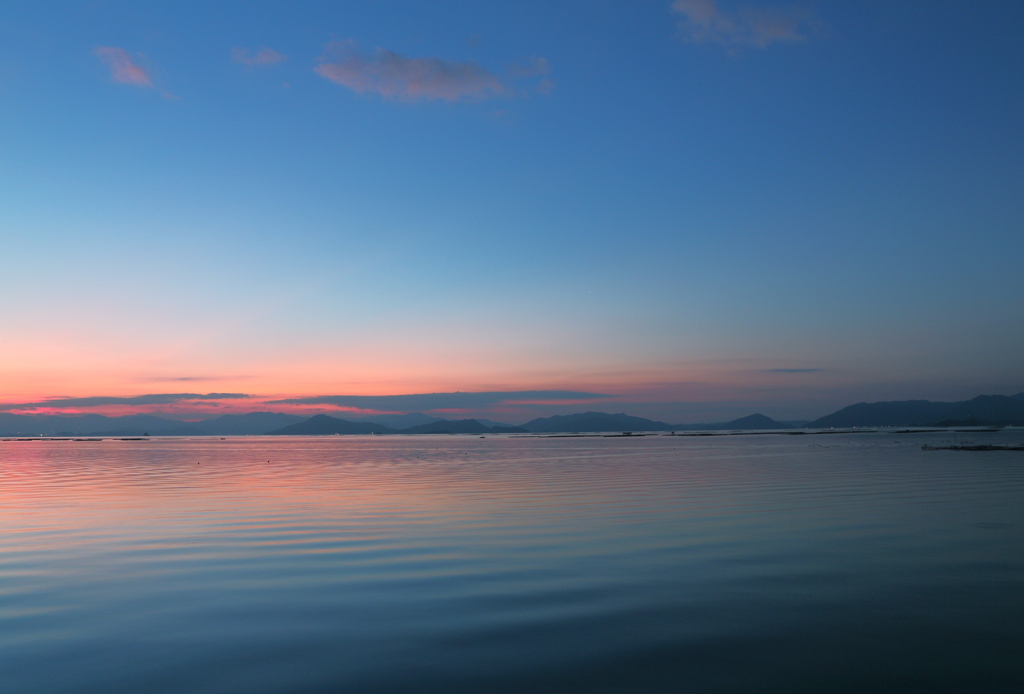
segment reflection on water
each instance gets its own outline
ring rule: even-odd
[[[0,681],[4,692],[612,692],[1020,692],[1024,677],[1024,454],[920,451],[943,435],[860,434],[855,436],[578,439],[439,437],[359,437],[0,443]],[[985,436],[1016,444],[1020,431]]]

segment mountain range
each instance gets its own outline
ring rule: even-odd
[[[349,421],[364,422],[371,422],[375,424],[381,424],[395,430],[406,430],[412,427],[430,424],[436,422],[449,421],[439,417],[434,417],[417,412],[402,414],[395,414],[373,415],[358,417],[346,417]],[[482,418],[475,418],[476,421],[488,427],[509,427],[514,426],[507,423],[494,421]]]
[[[62,416],[54,415],[17,415],[0,412],[0,432],[8,436],[141,436],[312,435],[407,434],[470,434],[638,431],[782,429],[790,427],[759,414],[724,423],[675,425],[627,415],[590,412],[534,419],[519,427],[483,419],[447,420],[416,413],[405,415],[384,415],[377,418],[389,422],[391,426],[368,418],[348,419],[319,415],[308,418],[283,413],[256,412],[240,415],[226,415],[196,422],[184,422],[147,415],[112,417],[97,415]],[[410,426],[409,421],[422,422]]]
[[[143,414],[111,417],[102,415],[80,415],[72,416],[50,415],[19,415],[0,412],[0,431],[7,435],[48,435],[65,436],[88,435],[113,436],[137,436],[148,434],[161,436],[242,435],[258,435],[277,428],[306,420],[304,416],[269,412],[254,412],[240,415],[226,415],[195,422],[185,422]]]
[[[453,420],[437,420],[402,429],[395,429],[379,424],[363,421],[354,421],[332,417],[327,415],[317,415],[307,420],[286,426],[266,433],[270,435],[339,435],[362,434],[475,434],[498,433],[528,433],[524,428],[504,426],[488,426],[475,419]]]
[[[954,402],[935,402],[924,400],[860,403],[849,406],[812,422],[808,426],[813,428],[886,426],[890,427],[913,426],[1024,425],[1024,392],[1013,396],[995,395],[982,395],[966,401]]]
[[[186,422],[142,414],[115,417],[100,415],[23,415],[0,412],[0,434],[7,436],[180,436],[374,434],[453,434],[651,431],[688,431],[765,430],[793,428],[791,424],[779,422],[759,413],[727,422],[688,424],[672,424],[624,414],[589,412],[540,418],[515,426],[483,419],[445,420],[417,412],[395,415],[378,415],[347,419],[318,415],[311,418],[286,413],[260,412],[226,415],[194,422]],[[1024,426],[1024,392],[1013,396],[983,395],[962,402],[935,402],[923,400],[865,403],[851,405],[805,425],[810,428],[1003,425]]]
[[[560,415],[532,420],[522,425],[523,429],[533,433],[574,432],[584,433],[618,431],[671,431],[785,429],[792,427],[761,414],[757,414],[724,423],[684,424],[671,424],[623,414],[611,414],[596,412],[587,412],[570,415]]]

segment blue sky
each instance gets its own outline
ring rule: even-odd
[[[1024,7],[1013,3],[873,2],[678,2],[361,3],[19,3],[0,7],[0,323],[0,398],[13,402],[166,392],[158,384],[189,378],[222,393],[244,392],[273,398],[467,391],[575,390],[619,396],[605,408],[684,421],[759,410],[780,417],[812,417],[857,400],[963,397],[1024,389],[1021,255],[1024,248]],[[581,409],[565,402],[536,412]]]

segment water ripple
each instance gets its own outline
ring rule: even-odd
[[[828,447],[809,445],[799,437],[540,439],[505,437],[333,437],[0,442],[0,678],[6,692],[620,691],[766,692],[857,691],[1020,691],[1024,672],[1024,454],[920,451],[933,434],[897,444],[889,433],[829,436]]]

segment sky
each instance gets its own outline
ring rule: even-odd
[[[954,400],[1024,391],[1024,4],[1007,2],[732,2],[725,0],[567,0],[563,2],[282,2],[152,3],[99,1],[0,4],[0,410],[12,412],[156,412],[184,418],[256,410],[361,414],[412,410],[513,421],[586,410],[625,412],[672,422],[720,421],[757,411],[782,420],[817,418],[852,402],[903,399]]]

